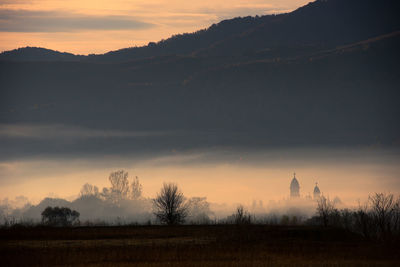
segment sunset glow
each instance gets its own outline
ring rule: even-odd
[[[0,259],[4,266],[321,266],[400,266],[399,246],[400,242],[400,55],[400,0],[203,0],[0,0]]]
[[[399,193],[400,184],[397,178],[400,174],[396,153],[371,149],[351,150],[342,149],[332,150],[298,150],[253,151],[251,152],[237,151],[205,153],[203,152],[178,154],[173,152],[166,156],[159,156],[141,160],[136,157],[119,157],[60,159],[47,159],[9,162],[0,164],[0,176],[9,178],[6,180],[0,180],[0,194],[12,199],[21,195],[29,198],[34,203],[38,203],[44,196],[74,199],[78,196],[81,186],[85,183],[97,185],[100,189],[109,185],[108,177],[111,172],[121,168],[129,172],[130,179],[138,175],[143,186],[144,197],[154,197],[160,186],[165,181],[178,183],[189,197],[207,197],[210,202],[232,205],[239,203],[251,205],[252,201],[262,201],[267,204],[271,201],[280,201],[289,198],[289,184],[295,170],[300,183],[300,193],[302,197],[311,196],[314,185],[318,182],[323,194],[332,198],[339,196],[347,206],[356,206],[359,200],[365,201],[370,193],[377,190],[385,192]],[[218,160],[207,160],[214,157]]]
[[[85,0],[81,1],[33,0],[0,0],[0,51],[10,50],[27,46],[42,47],[59,51],[79,54],[102,53],[122,48],[145,45],[149,42],[156,42],[176,34],[198,31],[222,20],[240,16],[273,14],[291,11],[308,2],[304,0],[256,0],[246,1],[242,0],[226,1],[219,0],[213,1],[200,1],[191,2],[179,0],[168,1],[152,0],[127,0],[105,1]]]

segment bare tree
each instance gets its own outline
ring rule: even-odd
[[[210,206],[208,202],[207,201],[206,197],[191,197],[187,202],[188,211],[188,215],[190,222],[191,223],[195,223],[206,224],[210,223],[210,216],[214,215],[214,213],[210,210]]]
[[[342,227],[346,229],[347,230],[351,230],[353,221],[353,212],[350,210],[346,208],[347,209],[342,209],[340,212],[341,223]]]
[[[111,190],[109,188],[103,187],[102,192],[101,191],[100,195],[103,200],[110,201],[111,199]]]
[[[400,195],[396,200],[394,208],[393,221],[393,228],[394,232],[396,235],[400,235]]]
[[[111,184],[111,187],[109,191],[108,189],[108,194],[107,198],[112,201],[112,202],[117,203],[123,199],[126,199],[128,196],[129,188],[128,173],[123,170],[119,170],[119,171],[112,172],[109,177],[109,180]],[[103,192],[106,193],[106,192],[103,188]]]
[[[109,177],[109,180],[111,184],[111,190],[115,192],[117,192],[123,196],[126,196],[129,190],[128,172],[125,172],[124,170],[120,170],[118,171],[112,172]]]
[[[92,185],[88,183],[87,183],[83,185],[80,191],[80,195],[81,197],[86,196],[98,196],[99,194],[99,190],[97,186]]]
[[[335,209],[333,202],[331,201],[327,198],[323,196],[321,196],[317,201],[317,212],[319,216],[322,220],[324,226],[327,227],[329,223],[329,220],[332,214],[334,213]]]
[[[354,212],[355,222],[355,227],[356,231],[361,233],[365,238],[369,239],[373,236],[374,232],[373,231],[371,215],[369,210],[368,203],[365,203],[363,206],[359,201],[359,205],[358,209]]]
[[[136,200],[140,198],[142,194],[142,187],[137,176],[133,179],[131,183],[129,182],[128,177],[128,172],[121,170],[113,172],[109,175],[109,180],[112,187],[107,187],[103,188],[101,193],[99,194],[103,199],[111,202],[115,204],[119,204],[122,200],[126,200],[131,199]]]
[[[183,193],[179,190],[177,185],[173,183],[164,183],[163,187],[162,187],[160,192],[157,196],[153,201],[154,209],[154,213],[157,218],[161,223],[171,225],[179,224],[184,223],[185,219],[187,216],[187,207]]]
[[[378,233],[382,238],[386,238],[387,236],[391,234],[392,228],[393,219],[395,214],[396,204],[393,194],[375,193],[375,196],[369,196],[369,200],[371,204],[371,210],[374,221],[377,227]]]
[[[140,198],[142,194],[142,186],[139,181],[139,178],[136,176],[134,180],[132,182],[130,188],[130,195],[132,199],[136,200]]]
[[[251,216],[243,206],[244,205],[239,205],[236,210],[236,213],[234,214],[233,215],[234,222],[237,224],[251,224]]]

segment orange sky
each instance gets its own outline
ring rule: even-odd
[[[192,32],[207,27],[224,19],[240,16],[280,13],[290,11],[309,2],[308,0],[233,0],[229,1],[219,0],[188,1],[178,0],[75,0],[0,0],[0,51],[11,50],[19,47],[32,46],[44,47],[56,50],[81,54],[100,53],[121,48],[144,45],[151,41],[157,41],[177,33]]]
[[[357,205],[358,200],[366,200],[369,194],[380,192],[400,193],[398,158],[384,151],[364,150],[298,150],[285,151],[272,151],[260,153],[233,152],[226,159],[218,153],[219,161],[203,161],[212,157],[214,152],[198,152],[187,154],[155,157],[147,160],[138,160],[127,157],[113,157],[61,159],[35,159],[0,162],[0,199],[6,198],[12,199],[21,195],[25,196],[35,203],[47,196],[71,199],[76,198],[82,185],[88,182],[101,188],[109,186],[108,175],[113,171],[120,169],[128,170],[130,178],[138,176],[143,186],[144,197],[154,197],[164,182],[175,182],[181,187],[186,196],[191,197],[197,196],[206,197],[212,203],[241,203],[249,206],[254,200],[265,202],[278,201],[289,196],[289,185],[295,170],[300,184],[302,197],[312,193],[317,181],[323,194],[332,198],[339,196],[346,205]],[[289,158],[278,156],[294,154],[293,158]]]

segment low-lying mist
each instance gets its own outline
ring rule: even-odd
[[[191,151],[172,151],[158,155],[109,156],[86,158],[34,158],[18,161],[4,161],[0,163],[0,196],[3,216],[7,215],[26,220],[40,220],[40,214],[48,206],[64,206],[77,210],[81,215],[81,221],[101,221],[125,223],[135,222],[144,223],[154,220],[151,199],[156,196],[164,182],[177,183],[187,200],[196,201],[198,215],[192,214],[192,218],[204,216],[211,220],[221,220],[232,214],[239,205],[243,205],[248,212],[261,218],[291,214],[306,218],[315,214],[316,203],[313,199],[313,192],[316,182],[324,196],[336,201],[339,207],[354,207],[367,199],[369,195],[375,192],[389,192],[397,194],[400,192],[399,169],[399,154],[397,150],[390,150],[378,147],[367,148],[335,149],[319,148],[307,149],[303,148],[260,150],[226,148]],[[122,168],[129,173],[129,182],[137,177],[142,187],[140,198],[124,198],[117,202],[108,199],[101,195],[104,188],[110,188],[109,174]],[[294,171],[300,184],[300,198],[294,201],[289,198],[289,187]],[[80,190],[85,183],[98,187],[99,195],[82,196]]]

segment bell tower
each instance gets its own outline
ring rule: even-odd
[[[294,173],[294,176],[291,182],[290,187],[290,197],[293,198],[299,198],[300,196],[300,188],[298,180],[296,178],[296,173]]]

